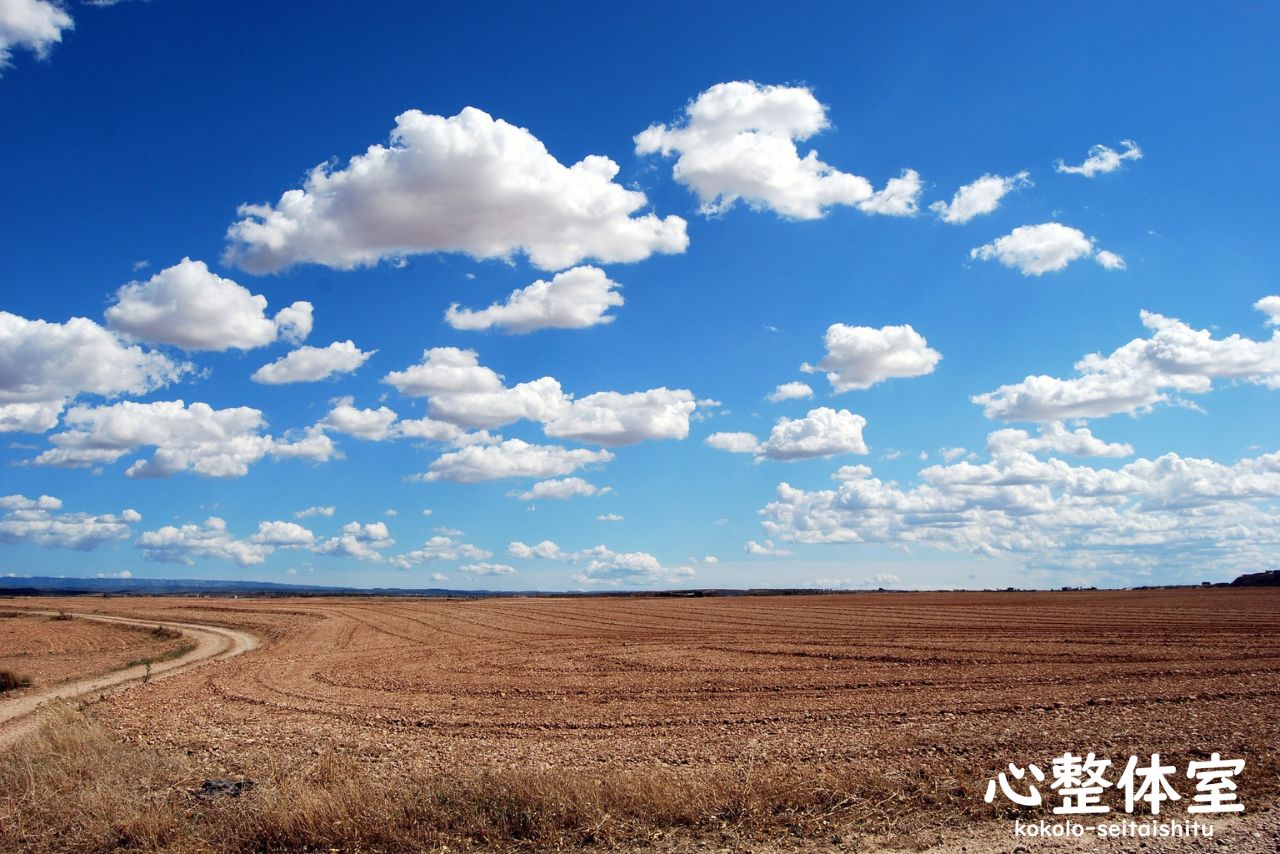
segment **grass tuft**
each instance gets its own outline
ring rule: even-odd
[[[0,670],[0,693],[28,687],[33,683],[30,677],[7,670]]]

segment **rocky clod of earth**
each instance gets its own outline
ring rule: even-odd
[[[195,792],[196,796],[209,798],[224,797],[238,797],[251,789],[255,785],[253,780],[205,780]]]

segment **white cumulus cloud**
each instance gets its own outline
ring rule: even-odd
[[[588,497],[607,494],[613,491],[611,487],[598,487],[578,476],[537,482],[527,491],[510,493],[524,501],[548,499],[553,500],[565,500],[578,496]]]
[[[233,348],[244,350],[263,346],[281,338],[296,342],[308,336],[312,327],[312,304],[299,300],[270,318],[265,313],[267,302],[266,298],[210,271],[204,262],[184,258],[180,263],[156,273],[148,281],[127,283],[116,292],[116,303],[105,311],[108,327],[145,341],[170,344],[189,350],[221,351]]]
[[[1011,176],[1001,176],[986,174],[972,182],[959,188],[950,202],[937,201],[928,206],[942,221],[953,224],[963,224],[978,216],[988,214],[996,210],[1004,196],[1022,187],[1031,186],[1028,171],[1023,171]]]
[[[767,400],[775,403],[788,400],[810,398],[814,393],[810,386],[802,382],[794,381],[778,385],[772,393],[767,396]]]
[[[446,322],[456,330],[481,330],[496,328],[509,332],[521,334],[544,329],[579,329],[614,322],[615,316],[607,313],[609,309],[623,305],[624,299],[617,290],[619,286],[597,267],[581,266],[558,273],[549,281],[539,280],[524,288],[512,292],[504,303],[496,303],[482,310],[461,309],[456,303],[450,306],[445,315]]]
[[[315,553],[338,557],[347,557],[370,562],[382,562],[386,559],[382,551],[394,545],[395,541],[384,522],[362,523],[353,521],[343,526],[339,535],[314,543],[309,549]]]
[[[518,439],[510,439],[490,445],[472,445],[443,455],[432,463],[422,479],[427,481],[444,480],[465,483],[472,483],[514,477],[543,479],[568,475],[582,467],[611,461],[614,455],[606,450],[571,449],[560,446],[532,444]]]
[[[250,542],[281,547],[295,546],[300,547],[309,546],[316,540],[313,532],[303,526],[293,522],[283,521],[264,521],[259,523],[258,531],[249,538]]]
[[[1208,329],[1197,330],[1182,321],[1143,310],[1140,321],[1151,333],[1149,337],[1134,339],[1107,355],[1089,354],[1075,364],[1077,376],[1065,379],[1037,374],[972,398],[990,418],[1031,421],[1056,421],[1079,418],[1094,418],[1119,413],[1138,413],[1174,399],[1177,394],[1200,394],[1210,391],[1215,379],[1246,381],[1272,388],[1280,388],[1280,328],[1267,340],[1255,340],[1236,334],[1216,339]],[[1253,307],[1271,315],[1275,297],[1266,297]]]
[[[1230,571],[1274,562],[1280,535],[1276,502],[1280,497],[1280,451],[1228,464],[1170,453],[1155,459],[1139,459],[1117,468],[1071,465],[1051,455],[1059,445],[1116,455],[1119,449],[1098,445],[1092,437],[1055,432],[1044,442],[994,433],[989,442],[990,461],[979,463],[965,461],[923,468],[917,485],[905,487],[878,479],[867,466],[846,466],[837,472],[835,489],[805,490],[781,483],[775,500],[762,510],[767,535],[799,543],[878,543],[1010,557],[1029,567],[1071,567],[1104,572],[1144,570]]]
[[[510,565],[485,562],[479,562],[460,566],[458,571],[477,576],[502,576],[515,574],[518,571]]]
[[[544,540],[532,546],[520,541],[513,541],[509,543],[507,551],[508,556],[522,559],[568,560],[574,556],[565,552],[554,542],[549,540]]]
[[[140,395],[174,382],[193,366],[173,361],[165,355],[122,342],[119,337],[86,318],[73,318],[62,324],[30,319],[0,310],[0,432],[41,432],[54,428],[63,409],[76,397],[87,393],[109,398],[125,394]]]
[[[0,498],[0,542],[12,544],[30,543],[47,548],[59,548],[86,551],[94,549],[103,543],[126,538],[131,534],[131,524],[140,521],[141,517],[135,510],[127,509],[118,514],[96,514],[60,512],[63,501],[51,496],[43,495],[33,499],[20,495],[11,495]]]
[[[342,342],[334,342],[323,348],[304,346],[292,351],[281,358],[258,369],[251,377],[253,381],[264,384],[280,384],[321,381],[337,374],[353,373],[378,351],[362,351],[350,340]]]
[[[210,477],[239,477],[247,473],[249,466],[269,455],[325,461],[331,458],[334,448],[325,436],[308,436],[296,441],[275,438],[262,432],[267,423],[258,409],[239,407],[216,410],[202,402],[187,404],[180,400],[149,403],[126,401],[103,407],[76,406],[67,412],[64,421],[68,429],[48,437],[53,447],[36,456],[32,464],[74,468],[109,464],[144,447],[155,447],[152,458],[135,461],[125,473],[130,477],[164,477],[184,470]]]
[[[429,561],[453,561],[461,559],[474,560],[483,560],[492,556],[492,552],[478,547],[472,544],[459,541],[454,537],[460,536],[460,532],[453,532],[453,535],[441,534],[431,537],[420,548],[391,557],[391,563],[404,570]]]
[[[1142,159],[1143,153],[1139,146],[1132,140],[1122,140],[1120,144],[1124,148],[1124,152],[1118,152],[1108,146],[1100,144],[1090,148],[1088,158],[1078,166],[1067,165],[1061,160],[1056,161],[1055,168],[1059,173],[1078,174],[1089,178],[1101,173],[1108,173],[1119,169],[1125,161]]]
[[[667,566],[653,555],[644,551],[617,552],[602,544],[573,554],[570,559],[586,564],[572,579],[580,584],[595,586],[617,586],[623,584],[671,584],[686,581],[694,576],[695,570],[690,566]]]
[[[761,442],[751,433],[715,433],[707,438],[707,444],[718,449],[736,453],[753,453],[758,461],[765,459],[791,461],[833,456],[847,453],[866,454],[868,450],[862,434],[866,419],[847,410],[834,410],[825,406],[810,410],[803,418],[794,419],[783,417],[776,422],[767,440]]]
[[[655,253],[682,253],[689,243],[683,218],[638,212],[648,204],[644,194],[613,182],[619,166],[607,157],[591,155],[566,168],[531,133],[469,106],[452,118],[410,110],[398,115],[389,145],[372,145],[340,170],[324,164],[312,170],[303,188],[286,191],[275,204],[248,204],[239,208],[242,219],[230,226],[227,260],[251,272],[272,272],[297,263],[317,263],[344,270],[417,253],[462,252],[477,258],[508,258],[523,252],[539,269],[564,269],[591,257],[605,263],[639,261]]]
[[[702,213],[713,216],[731,209],[739,199],[755,209],[770,209],[784,217],[800,220],[820,218],[833,205],[855,205],[870,213],[908,215],[915,212],[920,187],[918,174],[908,169],[877,194],[865,177],[843,172],[821,161],[813,149],[802,156],[795,145],[830,127],[825,108],[807,88],[738,81],[713,85],[686,106],[682,125],[654,124],[635,137],[637,154],[677,155],[672,177],[698,195]]]
[[[60,42],[63,32],[73,28],[73,20],[62,6],[49,0],[0,0],[0,72],[10,64],[14,48],[25,48],[41,59],[45,58],[52,46]]]
[[[648,440],[681,439],[687,437],[690,417],[698,404],[689,390],[658,388],[636,393],[598,392],[577,399],[563,390],[558,380],[548,376],[508,387],[498,373],[480,364],[475,351],[442,346],[424,351],[422,363],[388,374],[383,380],[407,395],[428,397],[427,408],[432,418],[466,428],[490,429],[523,420],[541,423],[547,437],[579,440],[607,446],[621,446]]]
[[[803,364],[800,369],[807,373],[825,372],[835,392],[866,389],[887,379],[915,377],[931,373],[942,358],[941,354],[928,346],[926,339],[909,325],[889,326],[878,328],[837,324],[830,325],[823,337],[827,353],[817,365]]]
[[[238,539],[228,532],[225,520],[218,517],[211,517],[201,524],[184,524],[180,526],[167,526],[140,534],[135,543],[146,559],[158,562],[191,565],[196,559],[205,558],[232,561],[243,567],[262,564],[275,549],[273,545]]]
[[[997,260],[1004,266],[1017,269],[1024,275],[1028,276],[1060,271],[1076,260],[1091,256],[1107,270],[1122,270],[1125,266],[1123,258],[1108,250],[1096,250],[1095,241],[1078,229],[1055,222],[1041,224],[1015,227],[1010,233],[970,251],[970,258],[977,260]]]

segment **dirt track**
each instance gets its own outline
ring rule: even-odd
[[[194,648],[180,657],[146,666],[140,665],[94,677],[70,681],[44,688],[37,688],[20,696],[0,702],[0,748],[19,737],[33,722],[30,714],[49,701],[71,699],[105,692],[146,679],[150,682],[181,673],[210,660],[230,658],[259,646],[256,636],[243,631],[212,626],[70,612],[77,619],[104,623],[150,628],[159,625],[180,631],[194,643]],[[36,611],[32,613],[50,616],[58,612]]]

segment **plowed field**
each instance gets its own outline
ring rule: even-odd
[[[704,598],[313,599],[213,600],[184,599],[76,600],[75,608],[252,629],[264,639],[264,648],[94,705],[95,717],[135,742],[182,750],[207,766],[252,772],[271,756],[341,755],[378,777],[461,769],[552,769],[592,778],[653,768],[676,774],[734,768],[762,779],[798,769],[875,774],[890,782],[886,798],[931,791],[949,808],[993,814],[981,801],[984,783],[1011,762],[1042,765],[1067,750],[1125,759],[1157,752],[1179,766],[1214,751],[1247,760],[1240,793],[1251,810],[1279,802],[1280,590],[1155,590],[1034,593],[924,593]]]
[[[29,677],[36,688],[57,684],[75,678],[97,675],[119,669],[133,661],[162,655],[180,646],[182,641],[169,637],[156,637],[143,628],[109,624],[85,620],[57,620],[45,615],[32,616],[0,608],[0,643],[0,670],[9,670]]]

